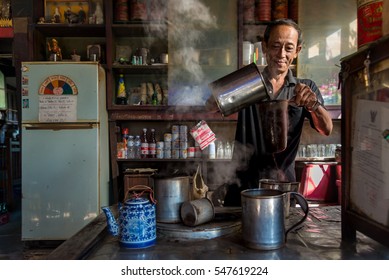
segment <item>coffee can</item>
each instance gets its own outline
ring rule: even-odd
[[[171,142],[172,140],[172,134],[170,133],[165,133],[164,136],[164,142]]]
[[[187,149],[179,149],[179,158],[184,159],[186,159],[188,157],[187,153]]]
[[[172,149],[171,152],[171,158],[174,159],[179,159],[180,157],[180,149]]]
[[[164,144],[164,149],[171,149],[172,147],[172,142],[170,141],[164,141],[164,142],[163,146]]]
[[[162,141],[158,141],[157,144],[156,148],[159,149],[164,149],[164,142]]]
[[[163,159],[164,157],[164,152],[163,148],[157,148],[156,151],[156,157],[159,159]]]
[[[171,159],[172,157],[172,150],[170,149],[166,149],[165,147],[164,152],[164,158],[167,159]]]
[[[188,158],[194,158],[195,156],[195,147],[188,147],[187,152],[188,150]]]

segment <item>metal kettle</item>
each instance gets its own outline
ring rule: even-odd
[[[116,220],[109,206],[101,207],[106,216],[109,232],[114,236],[119,236],[119,242],[122,247],[129,248],[144,248],[152,246],[156,243],[156,201],[153,197],[153,192],[151,188],[146,186],[137,185],[129,189],[125,197],[124,202],[119,204],[119,218]],[[148,193],[150,197],[145,197],[143,196]]]

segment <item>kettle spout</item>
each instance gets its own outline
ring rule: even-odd
[[[109,206],[108,206],[101,207],[102,210],[106,216],[108,229],[111,235],[116,236],[120,235],[119,234],[119,226],[117,221],[116,221],[114,216]]]

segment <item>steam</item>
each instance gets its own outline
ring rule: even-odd
[[[216,16],[212,15],[209,9],[199,0],[171,0],[169,3],[169,13],[168,17],[169,33],[169,43],[172,47],[169,50],[169,61],[173,66],[169,71],[169,105],[204,105],[207,83],[204,82],[205,78],[204,73],[200,65],[200,58],[201,52],[200,47],[204,37],[204,31],[208,30],[211,28],[217,28],[217,21]]]
[[[221,166],[213,171],[212,175],[215,182],[222,182],[228,185],[232,185],[236,184],[239,187],[241,187],[241,183],[237,177],[236,174],[237,171],[245,171],[248,167],[249,160],[253,154],[254,154],[255,150],[253,146],[248,144],[242,144],[239,142],[235,141],[233,151],[233,159],[226,164],[220,165]]]

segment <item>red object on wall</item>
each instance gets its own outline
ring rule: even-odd
[[[306,199],[316,201],[337,202],[337,198],[336,177],[336,164],[329,164],[307,163],[303,169],[301,181],[300,192]]]

